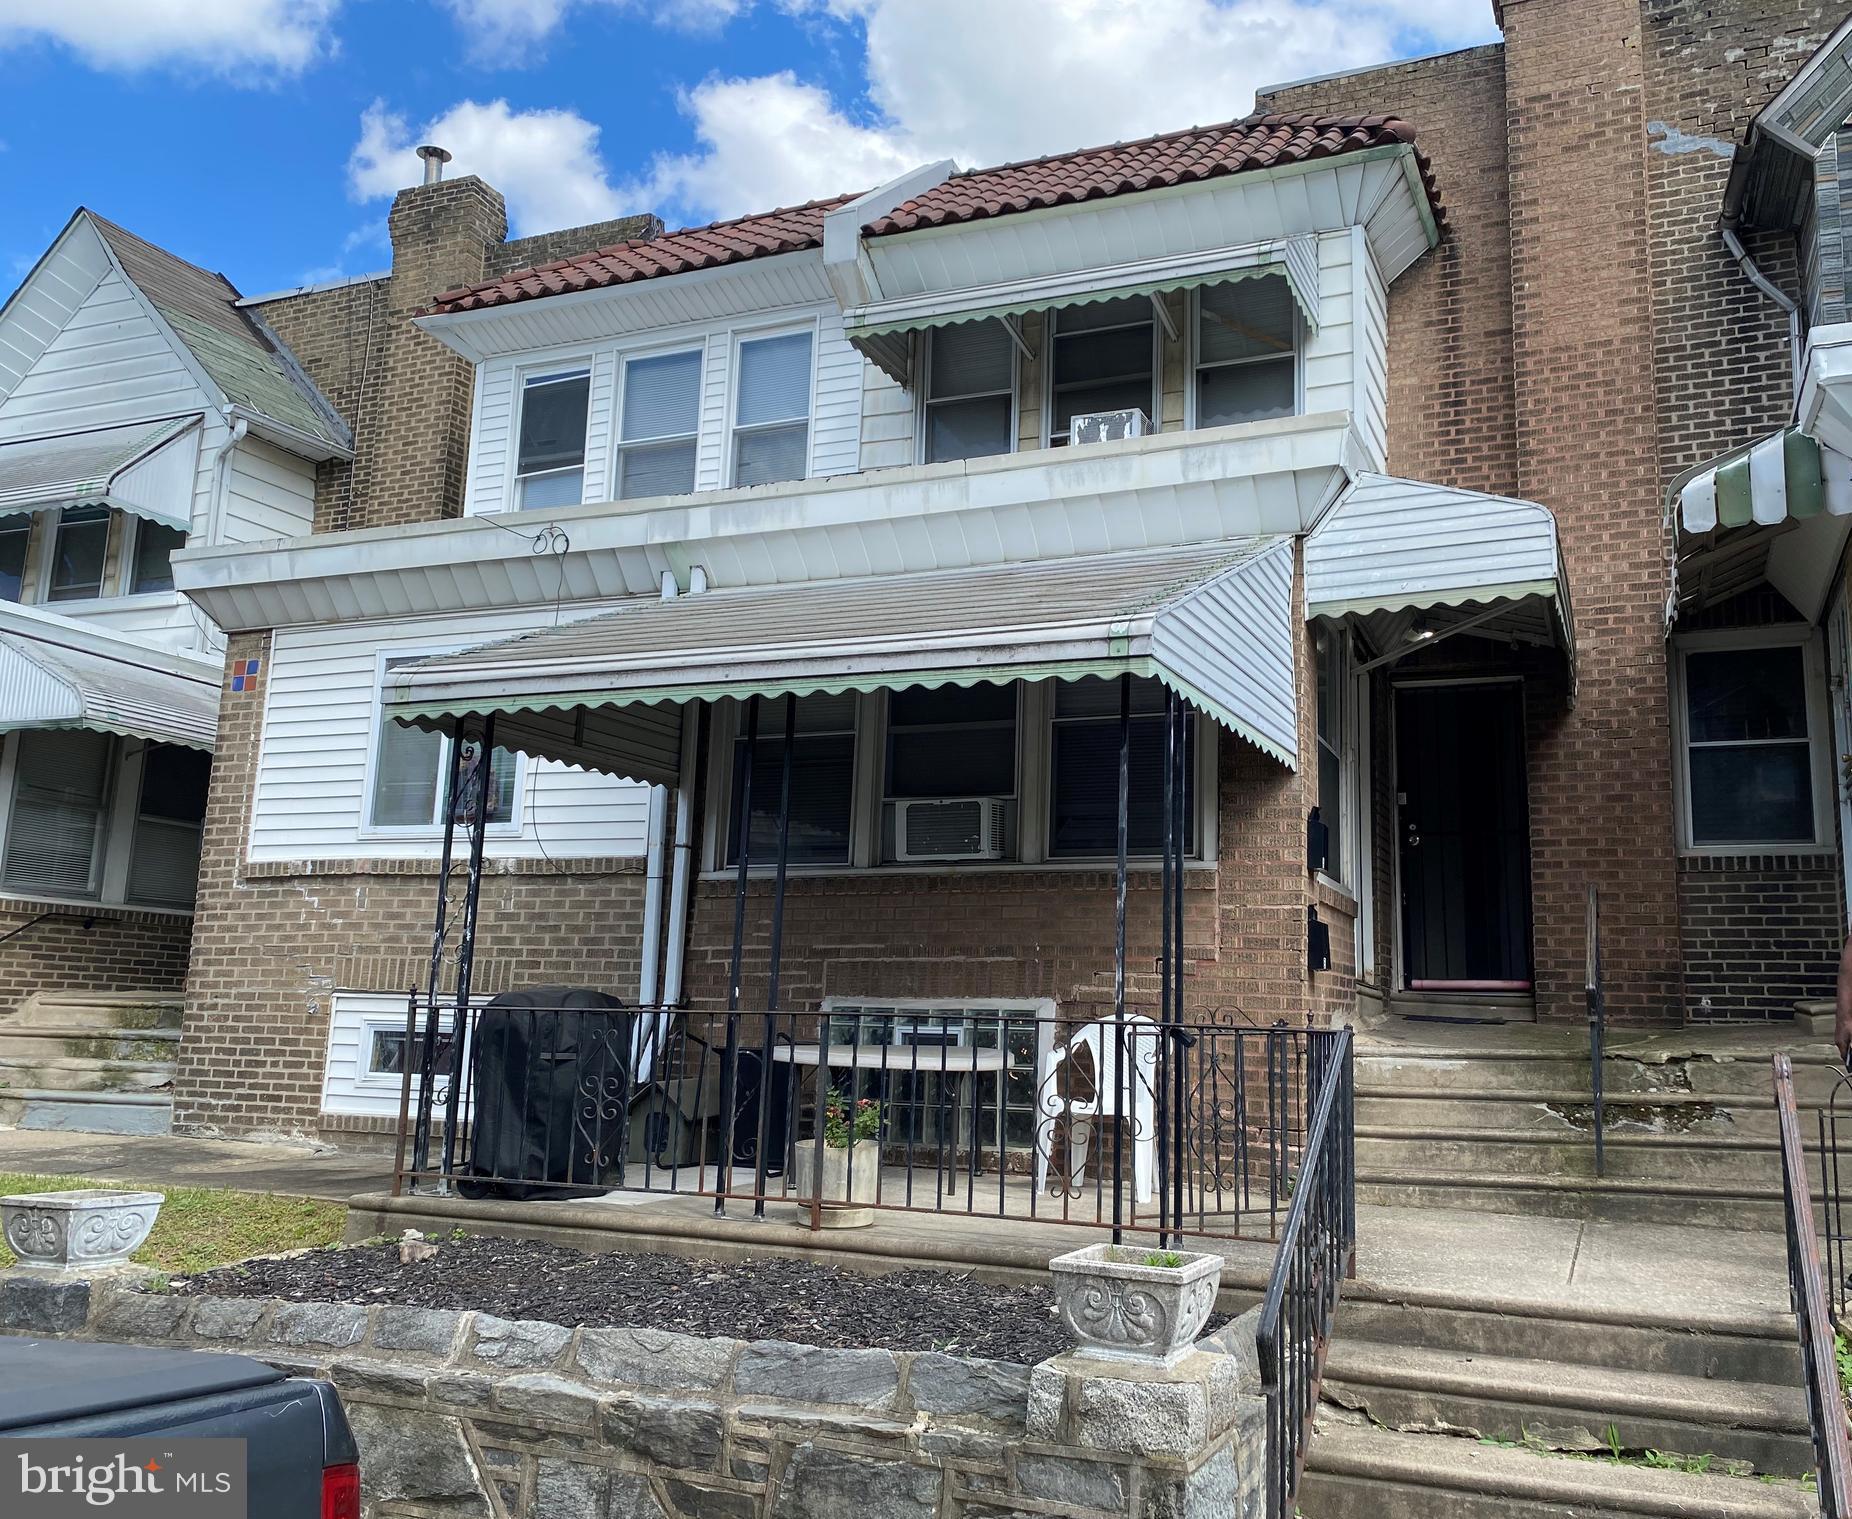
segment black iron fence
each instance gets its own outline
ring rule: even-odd
[[[1797,1321],[1816,1462],[1820,1511],[1828,1519],[1845,1519],[1852,1511],[1852,1447],[1848,1441],[1846,1406],[1839,1379],[1835,1351],[1834,1310],[1822,1272],[1822,1250],[1815,1217],[1810,1174],[1802,1142],[1791,1060],[1785,1053],[1773,1056],[1774,1084],[1779,1133],[1791,1298]],[[1829,1148],[1824,1156],[1829,1214],[1836,1216],[1836,1163]],[[1830,1107],[1821,1114],[1823,1149],[1828,1136]],[[1834,1297],[1843,1304],[1843,1272],[1840,1285]]]
[[[1342,1068],[1348,1094],[1349,1035],[1210,1020],[1176,1023],[1137,1009],[1048,1015],[1019,1009],[900,1007],[793,1013],[636,1009],[585,993],[549,1006],[511,998],[469,1008],[458,1031],[452,1001],[408,996],[397,1186],[477,1195],[571,1197],[616,1191],[709,1198],[717,1211],[793,1204],[817,1228],[831,1209],[862,1207],[1015,1218],[1181,1236],[1277,1238],[1300,1199],[1308,1117],[1321,1075]],[[1319,1186],[1343,1191],[1342,1239],[1350,1240],[1349,1123],[1330,1118],[1344,1136],[1340,1159],[1326,1161]]]
[[[1259,1369],[1267,1403],[1267,1512],[1270,1519],[1284,1519],[1293,1513],[1318,1402],[1325,1354],[1343,1280],[1354,1274],[1356,1233],[1354,1133],[1354,1065],[1350,1031],[1341,1029],[1308,1051],[1315,1102],[1257,1332]]]

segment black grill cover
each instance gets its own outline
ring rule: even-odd
[[[627,1136],[633,1017],[619,999],[596,991],[564,987],[540,987],[496,996],[480,1013],[470,1056],[474,1115],[468,1174],[482,1180],[459,1180],[458,1189],[465,1197],[540,1198],[571,1194],[566,1186],[614,1186],[620,1181]]]

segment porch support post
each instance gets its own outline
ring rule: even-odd
[[[1174,1068],[1182,1055],[1173,1025],[1181,1023],[1180,1010],[1174,1006],[1172,967],[1172,891],[1180,892],[1181,882],[1175,851],[1176,834],[1173,790],[1176,778],[1174,765],[1176,692],[1165,687],[1163,809],[1161,877],[1161,1021],[1164,1026],[1157,1098],[1157,1136],[1160,1184],[1159,1215],[1160,1249],[1171,1243],[1169,1228],[1181,1222],[1168,1207],[1173,1167],[1181,1167],[1181,1156],[1171,1144],[1171,1085],[1163,1075]]]
[[[770,1098],[780,992],[783,922],[787,876],[791,790],[794,758],[796,695],[785,695],[785,715],[778,822],[778,842],[771,931],[769,984],[760,1070],[759,1107],[755,1156],[755,1217],[764,1217],[767,1155],[770,1138]]]
[[[442,1190],[448,1193],[456,1156],[456,1141],[465,1071],[464,1061],[484,851],[486,821],[492,782],[494,739],[494,714],[486,717],[480,737],[472,795],[473,814],[470,820],[470,853],[456,977],[456,996],[451,1050],[453,1067],[447,1097]]]
[[[734,816],[734,836],[738,844],[735,908],[727,1000],[727,1024],[721,1072],[720,1112],[722,1131],[718,1145],[715,1214],[723,1215],[730,1180],[737,1085],[739,1045],[738,1013],[741,986],[744,927],[749,869],[754,759],[758,736],[759,696],[748,698],[746,739],[739,763],[741,767],[740,800]]]
[[[1129,672],[1120,677],[1116,877],[1116,925],[1114,975],[1116,1093],[1113,1154],[1113,1243],[1121,1243],[1123,1220],[1123,1156],[1126,1122],[1136,1122],[1135,1075],[1128,1067],[1125,1031],[1126,918],[1128,873],[1128,841],[1131,678]]]
[[[432,944],[426,991],[428,1006],[425,1035],[419,1059],[419,1090],[412,1167],[414,1177],[428,1168],[436,1040],[439,1032],[438,993],[447,928],[449,877],[452,865],[455,826],[462,772],[460,742],[453,738],[449,746],[450,765],[445,792],[443,831],[438,872]],[[418,1190],[414,1179],[412,1191]]]
[[[1184,865],[1186,849],[1189,790],[1188,712],[1179,697],[1171,709],[1169,747],[1172,774],[1170,831],[1175,853],[1175,889],[1168,907],[1174,918],[1169,940],[1174,1021],[1178,1026],[1172,1040],[1173,1048],[1171,1112],[1172,1134],[1172,1227],[1180,1244],[1185,1195],[1186,1158],[1185,1133],[1186,1062],[1195,1038],[1185,1029],[1184,968]]]

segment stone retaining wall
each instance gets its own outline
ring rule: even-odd
[[[1263,1508],[1264,1425],[1251,1313],[1203,1342],[1179,1366],[1159,1370],[1064,1355],[1032,1367],[942,1353],[820,1349],[777,1341],[740,1342],[634,1329],[575,1329],[472,1312],[134,1293],[118,1281],[61,1281],[14,1271],[0,1274],[0,1332],[240,1351],[296,1373],[328,1376],[339,1388],[361,1448],[367,1515],[497,1519],[997,1519],[1259,1519]]]

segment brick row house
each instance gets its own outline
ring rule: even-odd
[[[1799,0],[1505,0],[1501,44],[1265,91],[1251,119],[989,170],[934,163],[868,192],[669,234],[651,219],[508,242],[500,195],[473,177],[429,182],[398,196],[388,274],[240,304],[345,420],[351,442],[316,464],[312,531],[265,543],[201,537],[174,561],[180,589],[227,639],[173,1116],[181,1130],[381,1144],[397,1128],[407,988],[427,979],[449,773],[494,715],[474,992],[579,984],[643,1003],[713,1009],[729,999],[740,842],[748,845],[739,1004],[762,1005],[771,971],[771,808],[762,785],[739,828],[741,771],[781,772],[786,697],[796,702],[780,969],[784,1007],[1075,1010],[1113,1006],[1117,692],[1132,678],[1128,999],[1154,1005],[1160,940],[1156,794],[1168,691],[1187,708],[1183,985],[1191,1014],[1257,1025],[1408,1013],[1550,1023],[1581,1017],[1586,888],[1600,887],[1610,1014],[1635,1025],[1778,1019],[1827,990],[1845,918],[1840,825],[1847,688],[1829,680],[1843,545],[1831,430],[1795,408],[1796,332],[1830,417],[1831,324],[1842,316],[1835,141],[1754,129],[1798,79],[1832,74],[1834,18]],[[1777,434],[1815,446],[1821,487],[1778,518],[1733,455]]]

